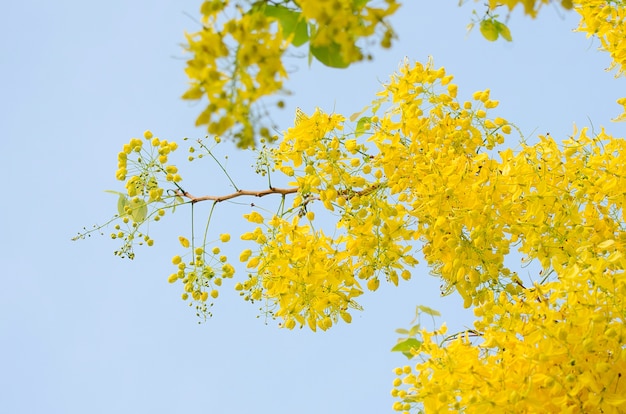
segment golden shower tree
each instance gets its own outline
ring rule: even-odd
[[[180,235],[182,250],[173,256],[169,282],[183,285],[183,298],[206,316],[225,279],[235,278],[235,289],[248,301],[262,301],[268,314],[288,329],[305,326],[314,331],[328,329],[343,320],[348,324],[364,290],[376,291],[382,280],[395,284],[411,278],[411,269],[422,259],[442,282],[443,294],[458,294],[477,317],[471,330],[447,334],[445,324],[433,331],[416,325],[405,331],[394,349],[410,357],[411,364],[397,369],[392,391],[395,411],[456,412],[624,412],[626,408],[626,302],[626,210],[626,141],[602,130],[596,134],[583,127],[561,142],[544,135],[533,145],[522,140],[516,152],[504,144],[504,137],[517,131],[514,124],[489,112],[499,104],[488,89],[475,92],[467,102],[457,99],[458,88],[451,75],[431,61],[420,63],[404,62],[362,112],[349,117],[320,110],[307,114],[297,111],[295,124],[278,137],[264,122],[270,103],[282,108],[279,92],[285,92],[285,52],[298,47],[308,49],[309,58],[340,69],[370,57],[374,43],[390,48],[395,33],[387,20],[400,6],[397,1],[326,0],[234,2],[211,0],[201,6],[202,31],[187,35],[189,88],[182,98],[206,101],[196,123],[207,127],[210,138],[198,140],[190,149],[190,160],[210,159],[221,167],[213,148],[226,137],[242,148],[257,148],[256,172],[268,178],[266,189],[237,189],[232,194],[193,195],[169,157],[179,144],[155,137],[150,131],[126,144],[118,155],[117,179],[125,183],[125,191],[120,193],[112,237],[123,242],[116,254],[132,258],[134,244],[153,244],[145,226],[184,206],[212,202],[211,217],[223,201],[241,197],[277,197],[276,209],[270,215],[254,208],[244,216],[251,230],[237,236],[249,244],[239,253],[240,271],[223,252],[232,235]],[[617,76],[624,76],[626,65],[626,4],[622,1],[562,1],[561,5],[580,14],[579,30],[596,37],[610,56]],[[547,1],[488,1],[486,14],[476,22],[487,40],[511,39],[511,34],[495,13],[499,7],[510,10],[521,4],[532,18]],[[540,268],[536,282],[523,282],[506,259],[513,250]],[[437,314],[432,309],[417,307],[424,313]],[[271,182],[289,183],[276,188]]]

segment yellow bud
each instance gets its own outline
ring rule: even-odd
[[[248,268],[256,268],[258,265],[260,261],[260,258],[258,257],[252,257],[248,262],[246,266]]]
[[[369,278],[367,285],[368,289],[372,291],[376,291],[378,289],[380,282],[378,278],[371,278],[370,280]]]
[[[254,211],[253,212],[249,214],[245,214],[244,217],[245,218],[249,221],[251,222],[260,224],[263,223],[264,219],[263,218],[258,212]]]
[[[355,139],[348,139],[350,140],[346,140],[345,145],[346,150],[347,150],[353,153],[355,152],[357,147],[357,143]]]
[[[182,236],[179,236],[179,241],[181,245],[185,248],[188,248],[190,244],[189,241],[189,240]]]
[[[224,243],[228,242],[229,241],[231,237],[230,234],[226,233],[220,235],[220,241]]]
[[[458,90],[458,86],[455,84],[449,84],[447,90],[448,88],[448,93],[450,97],[454,98],[457,96]]]
[[[343,320],[347,323],[351,323],[352,319],[352,315],[346,312],[340,312],[340,315]]]
[[[239,258],[240,261],[243,262],[247,261],[250,256],[251,256],[252,252],[250,249],[245,249],[247,250],[242,251]]]
[[[152,132],[150,130],[146,130],[143,135],[145,139],[150,140],[153,136]]]
[[[487,100],[485,103],[485,107],[489,109],[491,109],[496,107],[499,105],[499,101],[495,100]]]

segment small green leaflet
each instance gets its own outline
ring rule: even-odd
[[[415,338],[407,338],[402,340],[395,345],[391,350],[393,352],[400,352],[404,355],[409,359],[413,358],[414,354],[411,351],[412,349],[417,350],[422,346],[422,342]]]
[[[329,67],[338,68],[347,68],[350,64],[344,61],[341,55],[341,49],[338,43],[332,43],[325,46],[316,46],[310,45],[310,51],[311,55],[315,57],[319,61],[323,64]]]
[[[440,312],[429,307],[422,305],[418,305],[416,308],[416,315],[420,314],[418,313],[423,313],[432,316],[441,316]]]
[[[364,127],[367,125],[371,125],[371,117],[361,117],[358,121],[356,125],[356,127],[355,136],[358,137],[364,134],[369,128]]]
[[[144,221],[147,215],[148,210],[145,201],[141,199],[137,199],[134,203],[132,199],[130,203],[131,211],[131,216],[134,222],[140,222]]]
[[[302,17],[301,13],[283,6],[266,5],[263,9],[264,15],[277,19],[286,38],[293,34],[293,37],[291,43],[298,48],[309,40],[308,26],[306,20]]]
[[[491,19],[486,19],[480,22],[480,29],[481,33],[487,40],[492,41],[496,41],[500,35],[501,37],[508,41],[512,41],[512,37],[509,29],[506,25],[501,22],[494,19],[495,18],[489,18]]]
[[[126,212],[125,207],[128,206],[129,202],[127,196],[123,193],[111,190],[105,190],[105,192],[113,194],[117,194],[118,196],[117,208],[119,216],[122,217],[126,215]]]

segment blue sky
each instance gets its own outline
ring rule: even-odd
[[[438,283],[423,266],[415,269],[413,280],[398,287],[386,286],[362,299],[366,311],[354,315],[353,322],[316,335],[305,330],[284,331],[265,319],[225,284],[211,320],[199,325],[193,311],[179,299],[180,287],[167,284],[171,256],[177,253],[177,236],[189,232],[189,212],[183,210],[153,228],[154,247],[140,249],[134,262],[115,257],[116,242],[98,235],[81,242],[69,241],[82,227],[105,221],[115,210],[116,198],[102,190],[122,190],[122,185],[114,180],[117,153],[127,140],[147,129],[171,141],[204,136],[203,131],[192,126],[201,106],[178,99],[185,89],[183,31],[196,31],[199,1],[170,1],[48,2],[23,0],[6,4],[0,29],[0,114],[1,160],[6,179],[0,205],[0,263],[3,286],[0,290],[0,411],[10,413],[292,413],[391,412],[392,368],[405,363],[404,357],[388,352],[397,339],[393,329],[409,325],[418,303],[439,309],[452,331],[472,323],[456,297],[439,298]],[[488,87],[501,103],[497,114],[517,124],[528,137],[544,132],[565,139],[574,125],[604,126],[616,136],[624,136],[625,126],[608,121],[620,112],[615,100],[626,95],[625,82],[604,71],[609,63],[608,55],[597,51],[598,42],[572,31],[577,22],[576,15],[547,6],[534,22],[515,12],[510,21],[514,42],[489,43],[476,31],[465,35],[474,2],[458,8],[456,2],[419,1],[408,1],[392,21],[401,39],[390,51],[375,50],[375,61],[342,72],[315,65],[309,68],[295,60],[287,109],[274,115],[285,130],[291,123],[296,105],[309,112],[316,107],[349,115],[365,106],[403,58],[425,61],[429,55],[455,77],[461,97]],[[191,193],[208,194],[228,189],[219,172],[208,166],[181,166],[184,178],[186,167],[195,174],[187,180]],[[245,187],[262,188],[264,182],[252,174],[250,155],[224,146],[228,165]],[[249,208],[234,205],[218,209],[216,232],[241,229],[241,217]],[[233,259],[242,244],[234,241]]]

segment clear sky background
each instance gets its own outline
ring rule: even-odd
[[[393,329],[409,325],[418,303],[439,309],[452,331],[472,324],[456,297],[439,298],[438,283],[423,266],[416,269],[412,280],[397,287],[385,285],[362,300],[365,312],[355,314],[351,325],[341,324],[328,332],[286,331],[260,316],[256,306],[243,302],[226,281],[211,319],[202,325],[180,297],[181,286],[167,284],[171,256],[179,252],[177,235],[189,233],[189,213],[183,209],[151,229],[155,247],[138,249],[135,261],[122,260],[112,255],[118,244],[105,236],[78,242],[69,241],[82,227],[106,221],[115,211],[116,198],[102,190],[123,190],[123,184],[115,181],[116,155],[125,142],[147,129],[171,141],[204,136],[203,131],[192,126],[201,106],[178,99],[185,89],[183,31],[197,31],[200,1],[151,0],[94,2],[61,0],[54,2],[26,0],[5,3],[0,31],[0,159],[5,179],[0,198],[0,278],[0,412],[7,413],[366,413],[391,412],[393,367],[405,364],[404,356],[388,352],[397,339]],[[509,23],[515,41],[488,43],[477,30],[465,35],[475,2],[457,8],[457,1],[408,1],[392,20],[400,38],[391,51],[374,50],[376,60],[344,71],[329,70],[316,63],[309,69],[301,62],[288,87],[295,92],[284,111],[274,115],[284,129],[290,126],[296,105],[310,112],[316,107],[349,115],[365,106],[403,59],[425,61],[429,55],[454,76],[462,98],[487,87],[501,104],[496,113],[517,124],[528,137],[547,132],[559,139],[571,134],[573,124],[603,126],[616,136],[624,136],[625,126],[608,121],[620,113],[615,100],[626,95],[625,81],[605,72],[609,55],[597,51],[598,42],[571,31],[577,24],[577,15],[546,6],[536,21],[514,12]],[[209,163],[191,168],[185,187],[194,194],[222,193],[230,189],[224,179]],[[252,176],[249,157],[225,145],[229,166],[248,188],[263,188],[264,180]],[[250,211],[246,206],[228,205],[218,207],[216,232],[241,230],[241,215]],[[233,260],[245,245],[234,241]],[[183,178],[187,167],[181,163]]]

